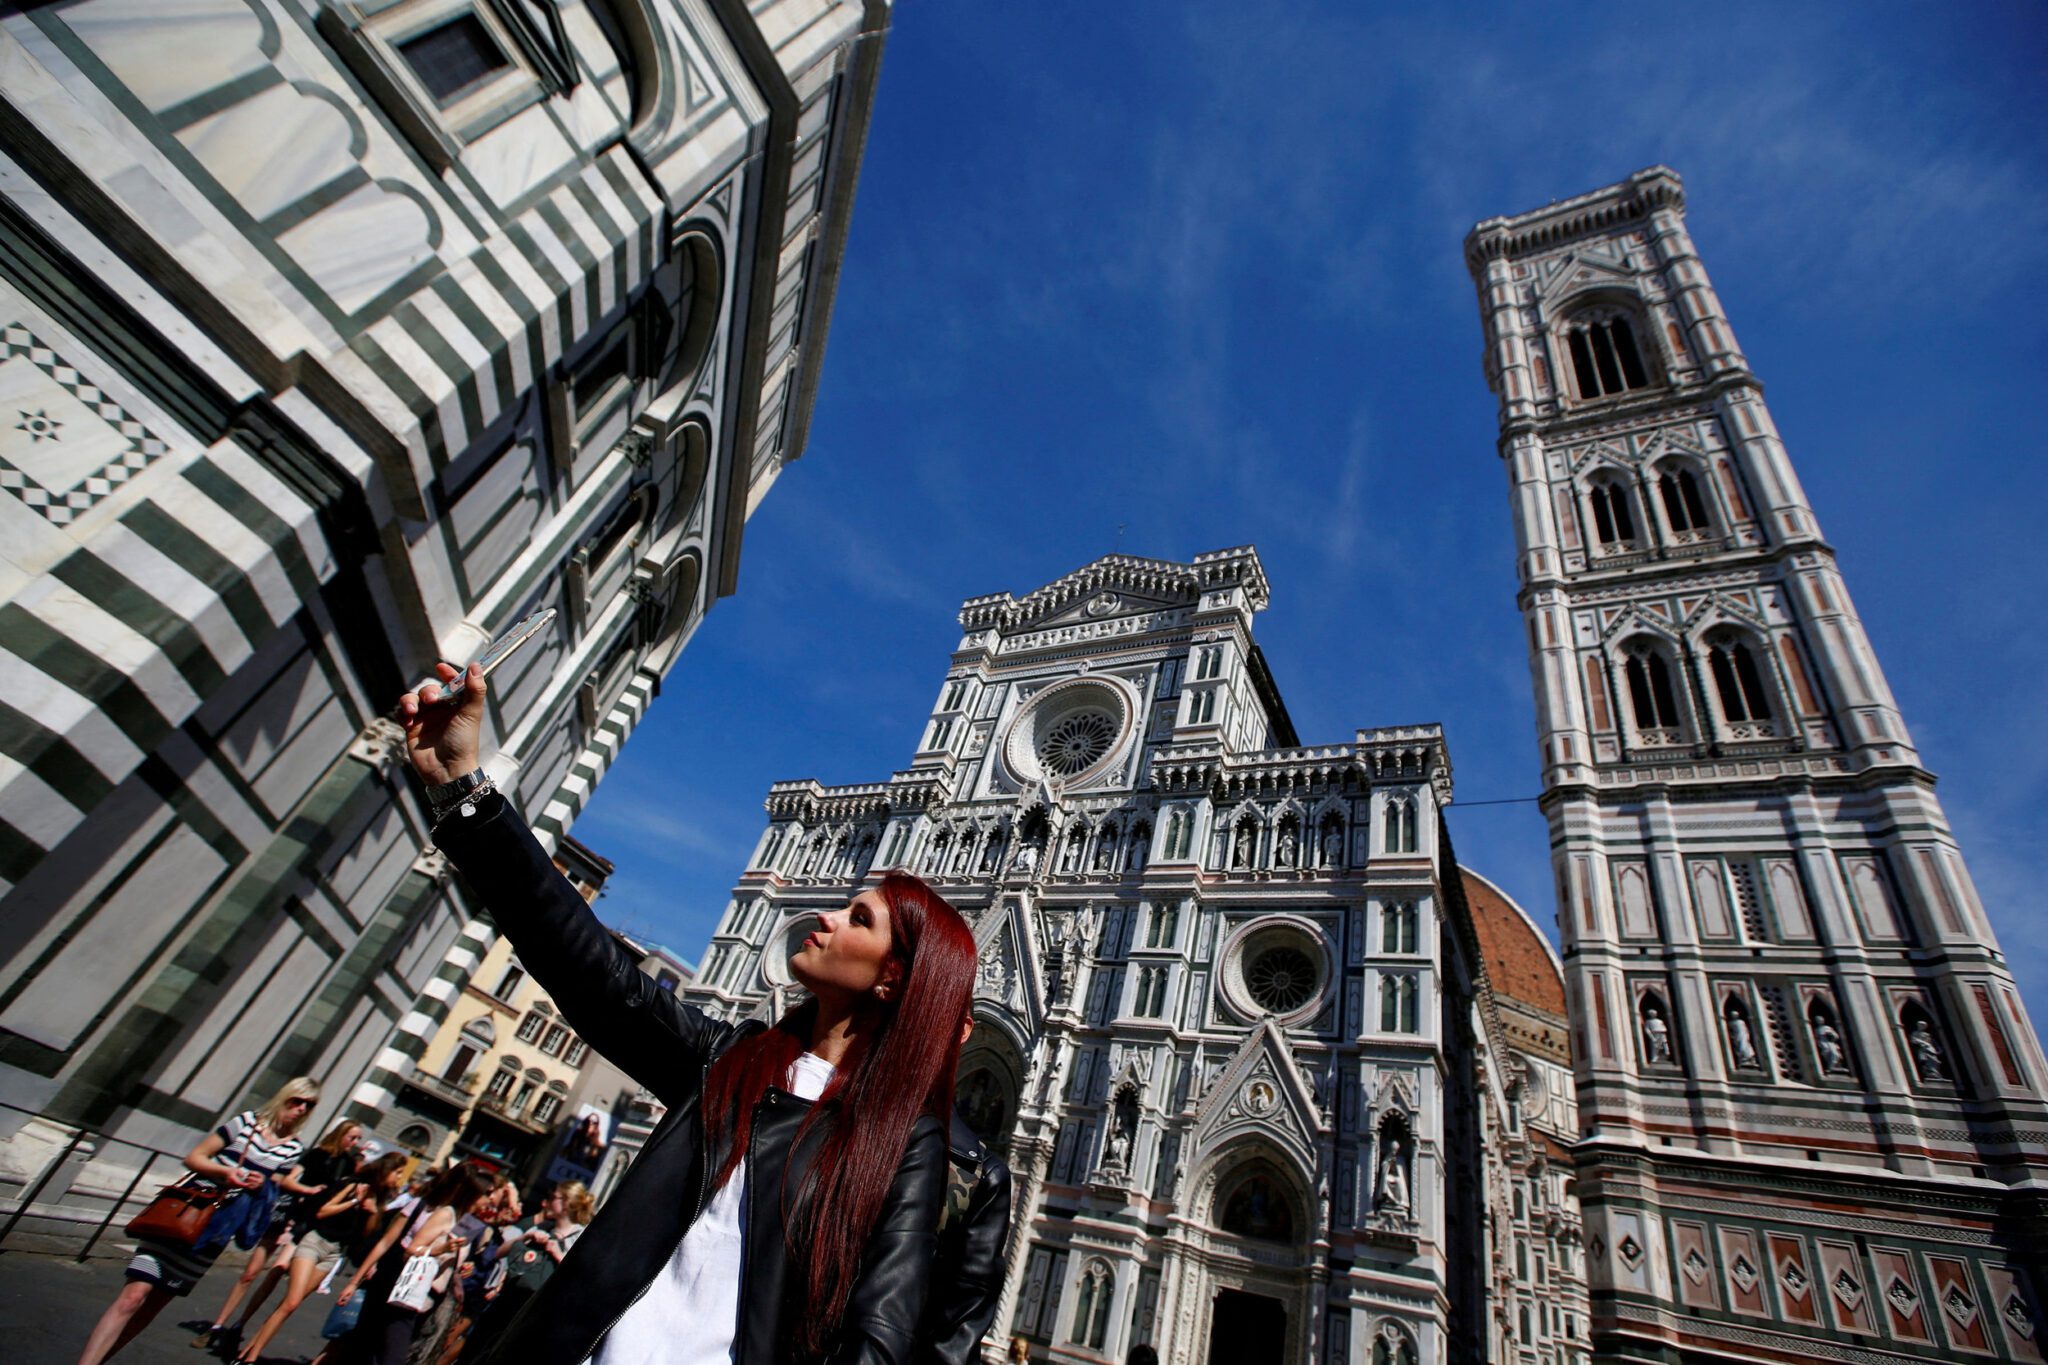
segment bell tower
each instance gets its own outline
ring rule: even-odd
[[[1576,1147],[1597,1355],[1609,1360],[1919,1357],[2043,1360],[2039,1246],[2048,1245],[2048,1067],[1941,806],[1752,373],[1687,231],[1680,177],[1658,166],[1603,189],[1474,227],[1467,239],[1510,487],[1571,1012],[1581,1135]]]

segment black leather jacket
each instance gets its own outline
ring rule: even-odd
[[[914,1358],[919,1365],[968,1365],[993,1319],[1003,1287],[1011,1200],[1011,1173],[1004,1161],[985,1147],[957,1113],[951,1119],[946,1205],[939,1230],[939,1248]]]
[[[486,1360],[492,1365],[579,1365],[664,1267],[705,1204],[719,1154],[708,1150],[698,1100],[712,1059],[749,1029],[712,1019],[655,984],[597,920],[501,795],[490,794],[443,822],[434,836],[571,1026],[593,1047],[658,1096],[668,1108],[645,1147],[554,1275],[517,1315]],[[917,1122],[868,1244],[828,1360],[833,1365],[907,1365],[926,1296],[947,1170],[946,1142],[938,1121],[926,1116]],[[816,1123],[798,1150],[792,1140],[810,1104],[772,1089],[756,1109],[749,1149],[749,1184],[734,1365],[785,1365],[800,1360],[794,1327],[805,1314],[803,1278],[784,1241],[779,1199],[760,1196],[786,1187],[795,1191],[830,1128],[829,1118]]]

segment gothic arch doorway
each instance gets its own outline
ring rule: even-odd
[[[1005,1154],[1015,1121],[1024,1079],[1025,1066],[1006,1030],[984,1018],[979,1020],[959,1060],[955,1107],[977,1136],[995,1153]]]
[[[1280,1299],[1244,1290],[1226,1288],[1217,1292],[1213,1303],[1207,1365],[1281,1365],[1288,1336],[1287,1307]]]

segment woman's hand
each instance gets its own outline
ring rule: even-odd
[[[445,662],[435,665],[438,678],[400,696],[396,713],[406,729],[408,757],[423,780],[431,786],[449,782],[480,766],[480,743],[487,685],[478,666],[471,664],[463,695],[456,704],[434,704],[444,685],[462,675],[460,671]]]
[[[357,1287],[355,1283],[351,1282],[342,1289],[336,1296],[336,1302],[338,1306],[347,1304],[355,1294]]]
[[[224,1177],[229,1184],[244,1190],[256,1188],[261,1185],[263,1177],[245,1169],[223,1167]]]

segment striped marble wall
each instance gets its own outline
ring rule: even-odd
[[[494,770],[552,841],[574,823],[710,604],[734,588],[744,522],[783,464],[801,454],[889,10],[886,0],[556,0],[63,0],[0,19],[0,1102],[19,1107],[0,1139],[0,1183],[67,1124],[170,1148],[293,1073],[328,1082],[328,1112],[386,1104],[491,934],[436,854],[384,706],[435,657],[461,658],[526,611],[555,606],[554,628],[493,679]],[[489,55],[456,89],[431,62],[435,35],[455,23]]]

